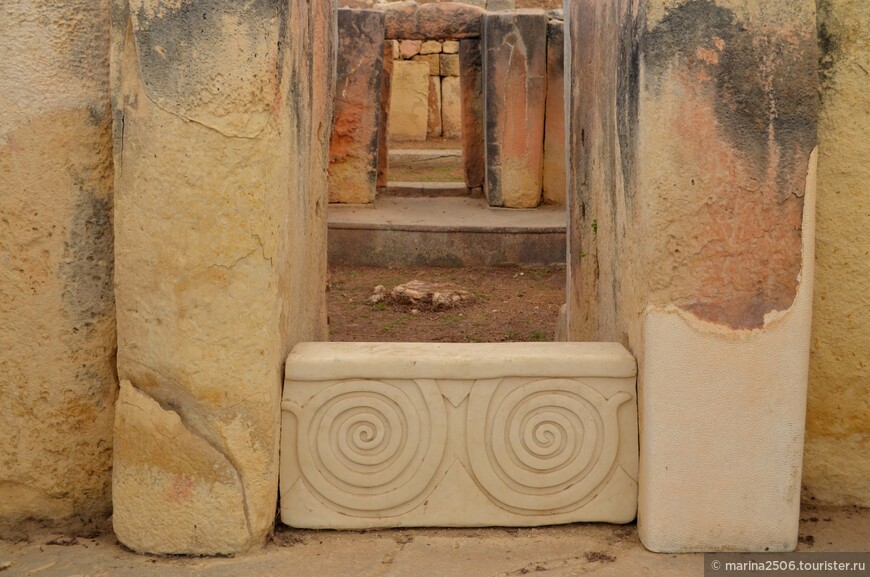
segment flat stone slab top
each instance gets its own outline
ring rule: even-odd
[[[635,358],[618,343],[300,343],[287,358],[284,392],[280,482],[282,522],[295,527],[346,529],[424,526],[530,526],[587,521],[626,523],[636,518],[638,457]]]

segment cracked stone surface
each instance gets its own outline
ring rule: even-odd
[[[702,554],[662,555],[646,551],[638,539],[634,525],[578,524],[557,527],[522,529],[431,529],[346,532],[279,529],[268,546],[254,553],[228,558],[151,557],[137,555],[119,546],[111,534],[72,538],[50,534],[33,534],[28,542],[0,542],[0,568],[8,562],[7,574],[42,577],[236,577],[242,575],[312,577],[453,577],[457,576],[504,577],[535,575],[542,577],[575,577],[579,575],[696,577],[701,574]],[[807,508],[802,511],[798,551],[866,551],[870,538],[870,510],[853,508]]]
[[[155,0],[135,1],[117,0],[113,8],[112,74],[115,121],[116,210],[115,245],[119,377],[179,419],[172,427],[182,444],[213,448],[199,460],[172,455],[143,451],[139,444],[157,443],[156,431],[148,431],[148,422],[119,418],[115,434],[126,441],[115,450],[115,508],[125,513],[113,519],[115,530],[126,544],[153,553],[236,553],[261,544],[273,527],[277,497],[279,400],[284,360],[294,342],[325,337],[326,162],[332,104],[333,4],[319,1],[285,13],[273,2],[200,1],[195,8]],[[209,487],[227,499],[227,520],[214,520],[220,513]],[[183,517],[165,505],[178,495],[183,495]],[[238,515],[242,492],[247,530],[241,531]],[[216,480],[203,476],[204,462],[216,466]],[[124,428],[134,424],[142,430],[137,436]],[[138,522],[149,515],[152,523]]]

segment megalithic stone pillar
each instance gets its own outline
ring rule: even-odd
[[[564,87],[564,23],[559,20],[550,20],[548,24],[547,45],[547,83],[546,116],[543,159],[543,196],[545,201],[554,204],[565,205],[566,175],[565,110]]]
[[[613,1],[571,0],[566,3],[569,171],[569,282],[568,329],[571,340],[622,340],[639,360],[640,457],[638,529],[643,544],[652,551],[787,551],[797,546],[813,273],[817,100],[815,2],[770,0],[762,12],[730,2],[706,0],[625,3]]]
[[[113,404],[117,389],[114,371],[115,321],[113,291],[111,121],[108,75],[108,1],[71,0],[64,2],[5,2],[0,10],[0,286],[0,397],[3,401],[0,428],[0,538],[19,538],[37,524],[77,533],[105,522],[111,511],[110,494]]]
[[[382,11],[343,8],[338,10],[338,35],[339,43],[336,88],[335,121],[330,147],[329,188],[330,202],[339,203],[366,204],[374,202],[378,183],[379,157],[381,139],[383,97],[385,16]]]
[[[483,80],[481,41],[476,39],[464,39],[459,41],[461,103],[461,124],[462,154],[465,184],[468,189],[483,188],[486,172],[485,159],[484,130]]]
[[[334,26],[333,3],[296,0],[202,1],[171,5],[159,2],[116,0],[113,9],[112,77],[115,102],[116,222],[116,290],[119,340],[118,371],[123,383],[116,413],[113,494],[115,532],[122,543],[137,551],[152,553],[229,554],[261,545],[272,530],[276,511],[279,404],[284,360],[294,342],[325,337],[323,296],[325,277],[326,154],[331,114]]]
[[[514,208],[529,208],[537,206],[541,202],[543,165],[543,146],[547,82],[547,17],[545,12],[538,10],[520,10],[513,12],[488,12],[483,18],[483,49],[486,179],[486,195],[490,205]]]
[[[385,191],[389,177],[388,130],[388,122],[390,109],[394,54],[393,46],[395,41],[389,40],[384,42],[383,65],[383,73],[381,85],[378,142],[378,162],[377,185],[378,192]]]

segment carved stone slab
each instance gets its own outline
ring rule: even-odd
[[[280,481],[282,521],[294,527],[349,529],[410,526],[528,526],[585,521],[628,522],[636,518],[638,449],[635,358],[616,343],[511,343],[489,344],[369,343],[301,343],[288,356],[282,407],[283,420]]]

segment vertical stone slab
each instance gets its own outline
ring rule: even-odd
[[[362,204],[374,202],[376,196],[381,120],[382,85],[384,72],[384,14],[379,10],[338,9],[338,54],[334,127],[330,148],[329,183],[330,202]]]
[[[442,95],[441,78],[438,76],[429,76],[428,113],[427,137],[440,137],[442,134]]]
[[[260,545],[273,528],[277,490],[279,402],[284,358],[296,340],[324,338],[326,159],[331,113],[334,33],[332,3],[274,0],[203,2],[179,8],[155,2],[116,0],[113,13],[112,75],[116,113],[116,297],[118,305],[118,375],[128,382],[116,415],[113,490],[113,525],[120,541],[134,550],[152,553],[229,554]],[[177,438],[177,443],[165,444],[166,433]]]
[[[462,125],[462,117],[461,98],[462,98],[460,77],[446,76],[441,79],[442,113],[442,122],[443,134],[445,138],[457,138],[461,137]]]
[[[479,39],[467,39],[459,41],[461,105],[461,127],[464,173],[466,186],[470,189],[483,187],[485,179],[484,119],[482,57],[481,43]]]
[[[540,204],[542,188],[544,123],[545,118],[547,63],[546,52],[547,18],[545,12],[538,10],[520,10],[515,12],[498,12],[486,14],[483,18],[483,48],[486,178],[486,196],[490,205],[513,208],[531,208]]]
[[[382,81],[381,85],[379,130],[378,135],[378,165],[377,184],[378,192],[385,190],[388,182],[389,161],[388,146],[388,123],[391,101],[391,93],[393,69],[397,42],[393,40],[385,41]]]
[[[797,538],[812,291],[817,114],[815,3],[768,1],[763,12],[725,1],[610,3],[574,0],[566,4],[570,98],[568,103],[569,183],[569,277],[568,330],[571,340],[622,340],[639,360],[640,427],[639,534],[645,546],[655,551],[743,550],[781,551],[794,549]]]
[[[870,372],[867,354],[870,349],[870,294],[865,287],[870,275],[870,202],[870,140],[870,93],[866,88],[867,75],[864,70],[870,60],[870,4],[854,1],[819,3],[819,27],[822,44],[822,111],[819,124],[818,217],[814,306],[807,414],[807,428],[803,482],[806,496],[818,503],[870,507],[870,399],[867,395]]]
[[[0,538],[21,538],[33,524],[77,532],[104,522],[110,513],[110,493],[113,404],[117,388],[114,374],[115,320],[113,295],[111,121],[108,79],[108,2],[72,0],[65,2],[4,2],[0,18],[0,396],[3,400],[0,435]]]
[[[391,106],[389,122],[389,137],[391,141],[425,141],[427,132],[429,103],[429,64],[425,62],[407,61],[395,61],[391,90]]]
[[[566,173],[565,169],[566,155],[565,137],[564,78],[564,25],[562,21],[549,20],[547,32],[547,91],[543,165],[543,198],[547,203],[565,205]]]

